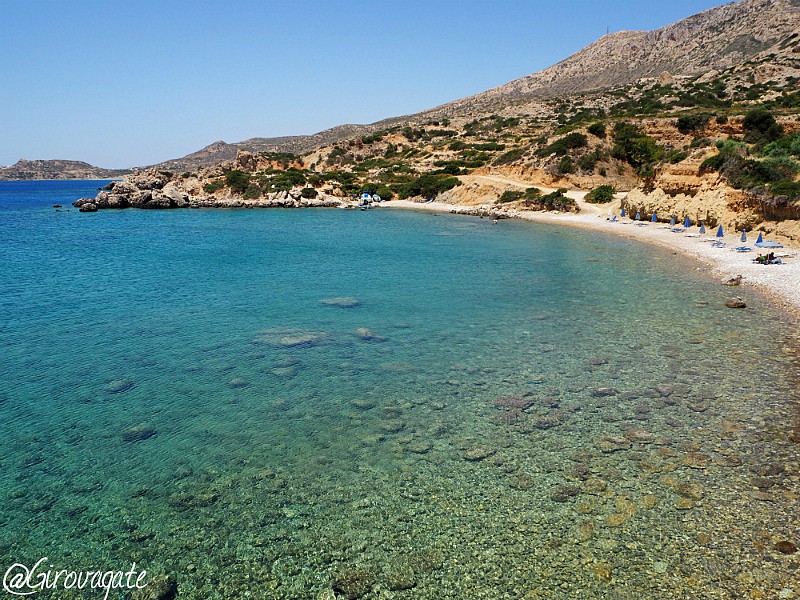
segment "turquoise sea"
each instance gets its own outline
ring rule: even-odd
[[[0,182],[0,553],[2,569],[48,557],[48,564],[70,570],[144,568],[152,580],[174,577],[180,598],[371,599],[568,599],[800,598],[800,452],[800,361],[797,323],[750,289],[742,289],[749,308],[731,311],[722,304],[732,291],[710,277],[705,267],[674,254],[591,232],[528,223],[385,209],[104,211],[83,215],[69,205],[106,182]],[[72,596],[63,590],[35,597],[103,597],[98,591]]]

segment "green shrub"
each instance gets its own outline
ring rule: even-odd
[[[515,202],[522,199],[525,194],[523,191],[517,190],[507,190],[501,195],[497,202],[500,203],[506,203]]]
[[[250,183],[250,174],[240,170],[230,170],[225,175],[225,182],[231,189],[233,191],[240,194],[244,193]]]
[[[615,144],[612,151],[612,155],[627,162],[632,166],[638,169],[641,174],[652,170],[653,164],[659,160],[663,151],[656,143],[654,139],[648,136],[638,127],[632,124],[624,122],[618,122],[614,128],[613,135]]]
[[[777,140],[783,136],[783,128],[778,124],[770,111],[763,108],[756,108],[746,113],[743,120],[744,140],[745,142],[758,145],[764,145]]]
[[[250,183],[245,190],[243,194],[243,199],[256,199],[260,198],[262,194],[261,189],[258,185],[254,183]]]
[[[525,149],[521,148],[517,148],[509,151],[501,155],[495,159],[494,164],[499,165],[511,164],[519,160],[523,157],[525,153]]]
[[[565,156],[560,159],[557,168],[559,173],[564,174],[569,174],[575,172],[575,164],[573,160],[570,156]]]
[[[432,198],[443,192],[453,188],[461,184],[460,180],[455,177],[451,177],[439,175],[427,174],[418,177],[404,184],[399,191],[400,198],[407,198],[415,196],[421,196],[427,198]]]
[[[548,210],[571,211],[576,209],[577,207],[576,201],[565,196],[567,190],[563,189],[558,190],[543,196],[539,199],[539,203],[546,209]]]
[[[585,195],[585,202],[600,204],[613,201],[614,189],[611,185],[602,185],[595,188]]]
[[[214,180],[204,185],[203,188],[206,193],[213,193],[221,189],[225,186],[225,182],[222,180]]]
[[[796,201],[800,200],[800,182],[780,182],[773,184],[770,188],[770,192],[776,196],[787,196],[791,201]]]
[[[683,115],[678,118],[676,122],[676,126],[679,131],[684,134],[688,134],[705,128],[710,119],[710,115],[706,114],[695,114],[691,115]]]
[[[790,156],[788,155],[800,156],[800,132],[785,136],[766,145],[764,149],[763,154],[770,156]]]
[[[558,156],[566,155],[569,150],[584,147],[588,144],[588,139],[586,135],[578,132],[573,132],[555,141],[541,150],[537,151],[537,156],[544,157],[554,154]]]
[[[604,123],[594,123],[588,126],[587,131],[591,134],[599,138],[605,138],[606,134],[606,127]]]
[[[301,190],[301,197],[307,199],[313,199],[318,196],[318,192],[312,187],[306,187]]]

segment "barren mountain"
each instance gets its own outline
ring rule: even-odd
[[[460,106],[500,97],[532,95],[546,97],[593,90],[632,83],[641,78],[654,77],[665,71],[675,75],[700,75],[713,70],[722,70],[744,64],[761,54],[781,63],[794,62],[796,68],[800,63],[797,44],[800,33],[800,0],[744,0],[707,10],[655,31],[622,31],[608,35],[552,67],[474,96],[457,101],[446,106]]]

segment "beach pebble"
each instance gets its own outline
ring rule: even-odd
[[[743,299],[739,297],[735,297],[725,300],[725,306],[729,308],[740,309],[746,308],[747,305]]]

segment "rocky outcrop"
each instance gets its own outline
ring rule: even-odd
[[[304,198],[300,188],[271,193],[257,199],[245,199],[226,188],[216,193],[205,193],[201,185],[204,179],[192,178],[184,180],[164,171],[149,170],[144,172],[126,176],[123,180],[112,182],[94,198],[81,198],[72,204],[82,212],[93,212],[99,209],[115,209],[130,208],[153,209],[196,208],[276,208],[339,207],[346,206],[348,202],[328,194],[318,192],[316,198]],[[214,167],[206,174],[219,175],[223,170]],[[247,163],[253,156],[247,155],[242,159]],[[238,159],[231,166],[242,167]],[[257,161],[248,166],[257,167]]]

